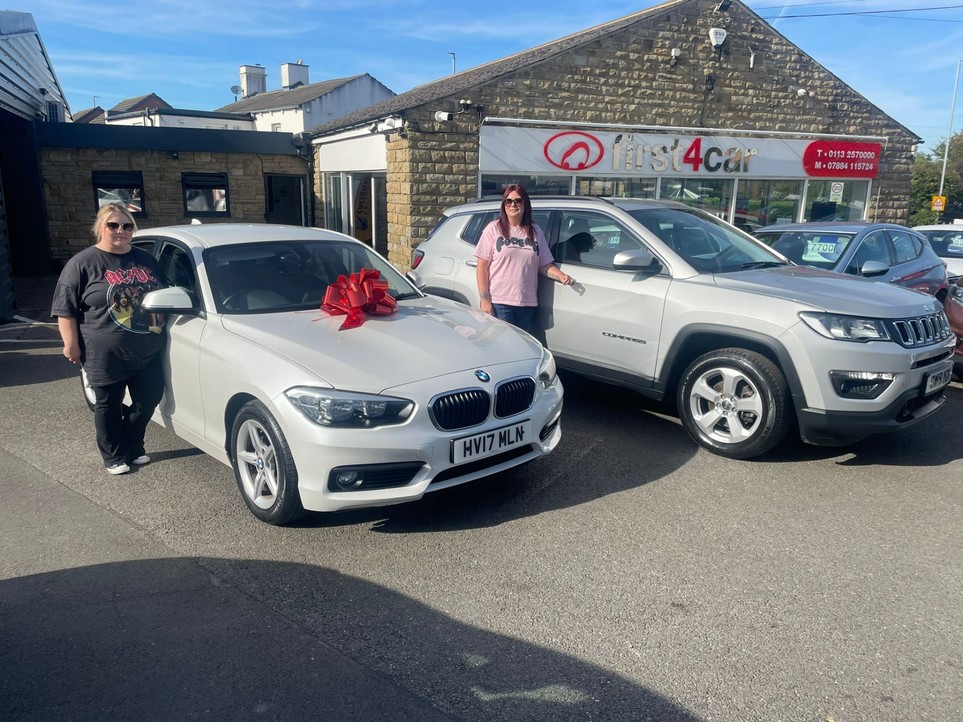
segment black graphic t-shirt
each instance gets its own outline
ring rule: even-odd
[[[134,374],[163,349],[166,340],[164,316],[146,311],[142,306],[143,296],[151,290],[164,287],[158,266],[150,254],[135,247],[125,254],[113,254],[92,246],[77,254],[68,261],[60,276],[51,309],[51,316],[76,318],[80,328],[82,362],[92,385],[104,385],[120,381]]]

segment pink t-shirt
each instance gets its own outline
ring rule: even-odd
[[[538,306],[538,270],[554,261],[543,232],[539,226],[533,224],[534,241],[525,239],[523,228],[516,226],[511,226],[508,240],[501,236],[497,220],[492,222],[483,230],[474,254],[477,258],[490,261],[490,290],[493,303],[515,306]]]

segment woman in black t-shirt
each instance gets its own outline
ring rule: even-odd
[[[95,397],[94,414],[97,443],[109,474],[121,474],[130,471],[130,466],[150,463],[144,447],[146,427],[164,391],[162,353],[166,340],[163,317],[156,319],[156,323],[145,324],[140,303],[144,294],[163,285],[158,265],[149,253],[130,245],[136,223],[125,206],[113,202],[101,208],[92,227],[95,244],[72,257],[61,272],[50,313],[56,317],[64,345],[63,354],[70,362],[82,364]],[[128,392],[132,401],[129,407],[122,402]]]

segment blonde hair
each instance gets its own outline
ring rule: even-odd
[[[126,217],[134,226],[134,231],[137,231],[137,224],[130,211],[121,203],[114,202],[105,205],[100,208],[91,227],[91,231],[96,242],[100,240],[100,235],[110,215],[117,213]]]

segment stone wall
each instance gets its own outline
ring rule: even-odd
[[[51,256],[56,268],[76,252],[90,245],[93,241],[89,230],[97,210],[92,182],[93,171],[140,171],[143,176],[147,218],[137,218],[138,228],[144,228],[189,223],[191,217],[184,214],[180,174],[184,172],[227,172],[230,197],[230,218],[210,218],[210,222],[265,222],[265,176],[273,174],[306,174],[305,162],[295,156],[270,154],[181,151],[175,154],[165,151],[80,148],[40,148],[40,163],[50,238]]]
[[[407,269],[412,248],[425,238],[445,207],[476,198],[479,119],[471,113],[457,116],[454,123],[435,123],[432,111],[457,105],[458,98],[466,98],[483,107],[484,116],[572,123],[599,123],[699,129],[722,133],[731,130],[871,136],[884,138],[879,176],[873,181],[873,201],[866,216],[871,220],[906,223],[909,212],[909,183],[916,137],[830,73],[752,13],[735,3],[728,14],[713,12],[718,0],[701,0],[641,20],[623,30],[441,100],[404,112],[407,139],[391,134],[388,155],[389,241],[392,262]],[[711,48],[708,38],[709,27],[725,27],[730,34],[721,52]],[[668,63],[673,46],[682,50],[676,65]],[[706,76],[712,75],[712,91],[707,90]]]

